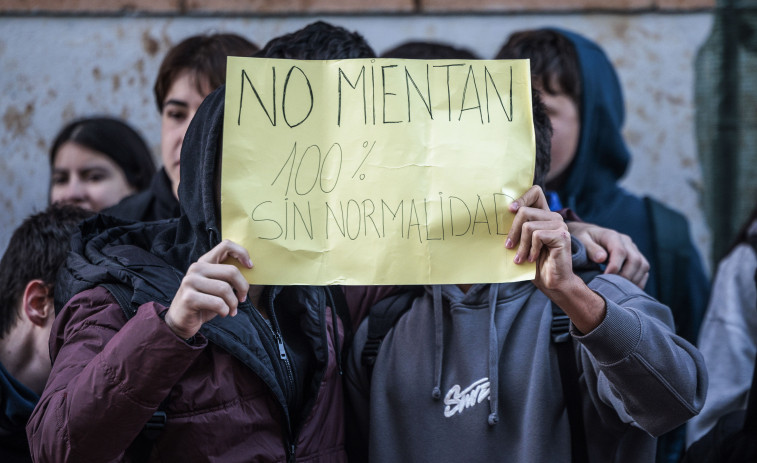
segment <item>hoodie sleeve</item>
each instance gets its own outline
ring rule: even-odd
[[[682,424],[699,412],[704,404],[708,378],[702,355],[694,346],[673,332],[673,320],[669,309],[645,294],[625,279],[612,275],[604,275],[594,279],[588,286],[605,299],[607,307],[606,317],[596,329],[582,336],[573,328],[573,336],[580,342],[579,356],[590,399],[606,423],[616,422],[619,417],[622,422],[636,425],[653,436],[658,436]]]
[[[52,329],[50,347],[54,363],[48,382],[27,426],[27,432],[34,461],[83,461],[94,462],[120,460],[128,447],[177,381],[207,345],[206,339],[202,336],[191,346],[176,336],[157,315],[166,308],[154,303],[143,304],[132,319],[126,320],[121,309],[107,290],[99,287],[78,294],[66,305],[56,319]]]

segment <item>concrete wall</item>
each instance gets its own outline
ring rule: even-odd
[[[468,47],[489,59],[512,31],[554,24],[576,30],[601,43],[616,66],[625,91],[627,114],[625,132],[634,158],[630,172],[623,183],[638,194],[650,194],[685,213],[691,222],[695,241],[707,260],[710,236],[700,208],[702,176],[697,157],[694,136],[693,65],[696,52],[707,37],[713,20],[712,8],[663,12],[652,10],[573,14],[553,13],[510,14],[496,11],[496,2],[478,1],[489,14],[415,14],[342,14],[335,16],[236,16],[229,14],[183,15],[99,15],[13,14],[0,17],[0,204],[0,249],[4,249],[12,231],[27,215],[46,206],[49,173],[46,150],[60,126],[76,117],[94,114],[112,114],[126,119],[144,135],[157,156],[159,143],[159,119],[151,91],[160,60],[168,48],[186,36],[206,31],[228,31],[241,33],[260,45],[273,37],[296,29],[316,19],[323,19],[361,32],[379,52],[409,38],[441,40]],[[444,1],[430,2],[444,6]]]

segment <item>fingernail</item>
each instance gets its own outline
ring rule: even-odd
[[[519,254],[516,254],[515,258],[513,260],[515,264],[520,264],[521,260],[521,258]]]
[[[511,248],[513,247],[513,243],[511,239],[509,238],[508,237],[505,244],[506,248]]]
[[[528,261],[533,263],[535,260],[534,256],[530,255],[529,254]]]
[[[519,204],[518,202],[514,202],[510,204],[510,210],[514,212],[518,210],[519,208]]]

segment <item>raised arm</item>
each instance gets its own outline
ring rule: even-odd
[[[606,309],[604,300],[588,288],[581,278],[573,272],[572,261],[571,238],[566,224],[558,213],[550,211],[540,186],[532,186],[522,197],[511,203],[510,210],[515,214],[506,244],[508,248],[518,248],[513,262],[517,264],[527,261],[536,263],[536,276],[533,282],[543,293],[562,308],[577,328],[584,333],[588,333],[598,326],[604,318]]]
[[[536,263],[535,285],[567,313],[574,327],[571,334],[580,344],[580,367],[596,412],[605,416],[604,423],[634,424],[652,435],[658,435],[676,427],[698,413],[703,404],[707,385],[707,375],[702,356],[696,348],[673,332],[673,319],[669,308],[648,296],[626,279],[613,275],[604,275],[594,278],[588,286],[572,270],[570,237],[564,223],[546,210],[546,202],[540,188],[534,187],[512,204],[511,210],[516,213],[506,246],[517,249],[515,264],[528,260]]]
[[[131,443],[174,386],[195,361],[207,345],[207,340],[197,332],[204,322],[218,315],[236,314],[239,293],[241,301],[245,298],[248,285],[235,266],[218,263],[230,255],[246,266],[251,266],[247,253],[241,247],[225,241],[209,252],[188,270],[169,310],[153,301],[142,305],[133,318],[127,320],[113,296],[101,286],[76,295],[61,311],[52,329],[51,346],[54,362],[49,380],[27,427],[31,450],[35,461],[111,461],[121,459]]]

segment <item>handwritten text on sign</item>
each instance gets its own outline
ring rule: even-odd
[[[249,281],[259,284],[429,284],[501,282],[533,278],[533,265],[513,265],[514,254],[503,247],[512,218],[507,205],[531,186],[534,166],[534,141],[528,61],[440,61],[381,59],[326,61],[304,61],[251,58],[228,58],[222,165],[222,236],[246,246],[256,266],[245,274]]]

